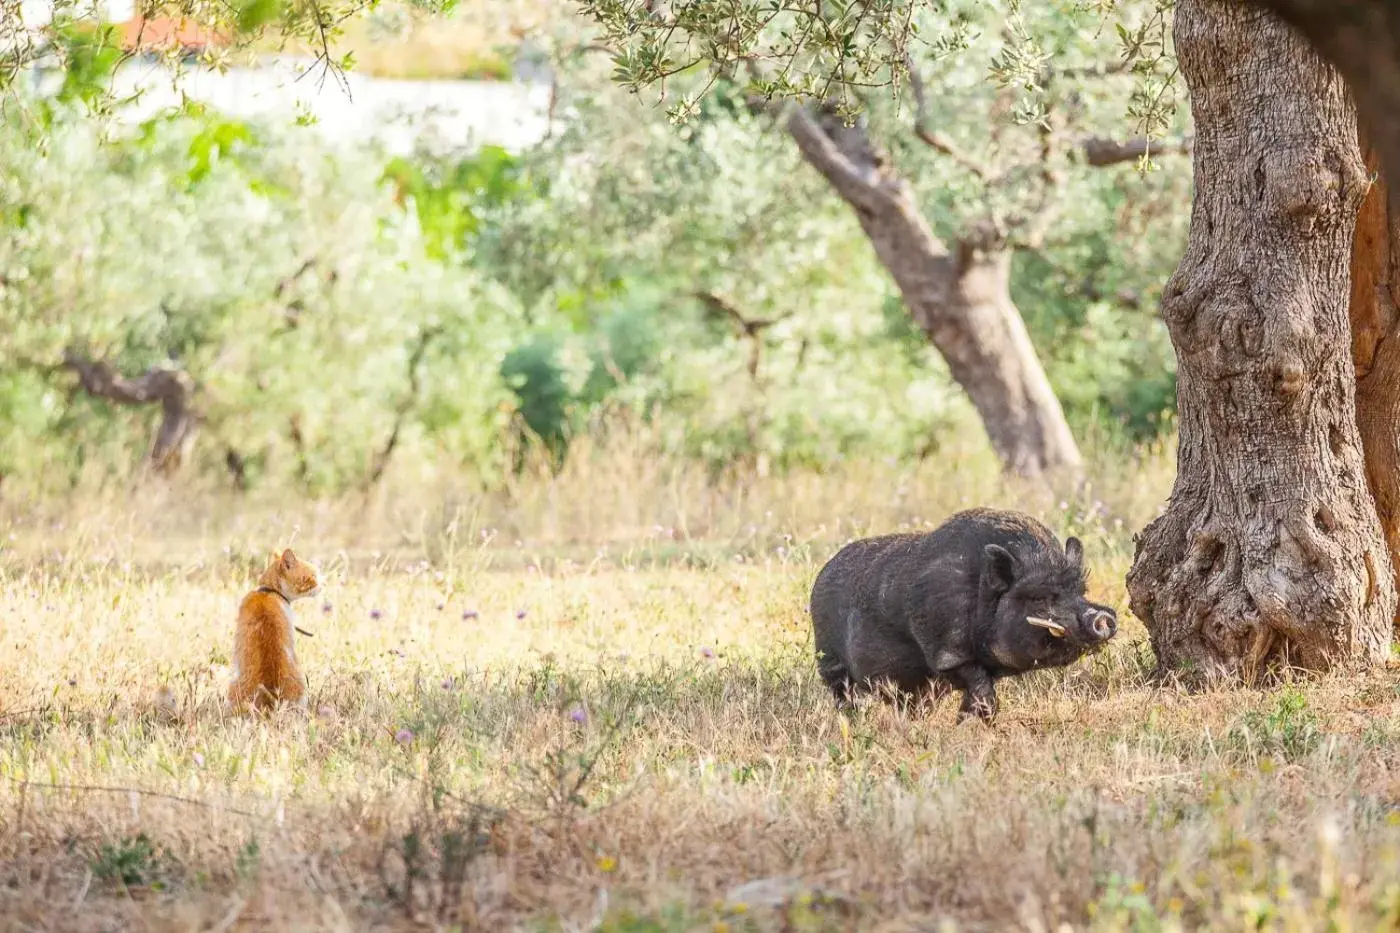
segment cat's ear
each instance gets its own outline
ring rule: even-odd
[[[284,550],[281,556],[281,562],[284,568],[291,569],[296,565],[297,559],[291,548]]]
[[[270,552],[269,565],[274,565],[280,562],[282,558],[282,554],[275,550]]]

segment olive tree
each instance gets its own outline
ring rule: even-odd
[[[1387,547],[1376,504],[1393,513],[1394,396],[1383,340],[1394,328],[1393,311],[1373,312],[1375,287],[1389,276],[1388,216],[1373,208],[1364,245],[1356,243],[1356,220],[1368,189],[1352,96],[1385,169],[1400,172],[1400,12],[1389,2],[1183,0],[1136,4],[1100,0],[1081,5],[1115,19],[1124,55],[1138,77],[1139,93],[1131,109],[1151,132],[1161,132],[1175,70],[1172,42],[1190,95],[1195,131],[1193,224],[1186,254],[1164,293],[1162,312],[1177,351],[1181,433],[1176,486],[1166,512],[1143,532],[1128,584],[1134,608],[1149,628],[1162,667],[1202,675],[1246,676],[1280,659],[1318,669],[1351,662],[1376,663],[1386,655],[1395,613],[1394,556]],[[630,20],[615,0],[585,0],[584,5],[618,45],[621,77],[641,87],[702,63],[714,73],[754,59],[781,62],[761,93],[849,104],[858,87],[909,81],[908,50],[927,41],[908,26],[923,7],[957,26],[953,3],[880,0],[837,7],[813,0],[777,6],[732,0],[654,5]],[[1035,87],[1044,49],[1029,36],[991,69]],[[1370,291],[1353,298],[1352,263],[1366,267]],[[721,7],[736,28],[721,29]]]
[[[1109,111],[1101,102],[1118,94],[1120,110],[1132,85],[1109,44],[1095,40],[1084,15],[1058,9],[1041,12],[1032,20],[987,9],[983,3],[958,3],[951,24],[932,21],[925,28],[943,39],[909,51],[902,61],[906,81],[902,113],[849,122],[835,100],[792,109],[784,124],[805,158],[851,208],[879,258],[899,288],[910,314],[941,355],[979,413],[993,447],[1007,470],[1026,476],[1078,471],[1083,460],[1011,293],[1012,260],[1018,249],[1037,249],[1056,235],[1066,205],[1082,193],[1084,172],[1136,160],[1148,150],[1144,140],[1116,140],[1107,134]],[[1016,50],[1018,38],[1032,30],[1042,37],[1043,57],[1032,66],[1042,92],[1034,121],[1014,125],[1008,95],[969,75],[971,60],[993,61]],[[908,174],[921,155],[911,152],[910,142],[922,147],[944,186],[962,189],[951,216],[929,218]],[[1179,138],[1158,146],[1159,152],[1189,150],[1189,140]],[[894,158],[880,137],[901,146],[903,159]],[[891,109],[873,101],[866,112]],[[961,55],[945,54],[955,44]]]

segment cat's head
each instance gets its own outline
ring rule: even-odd
[[[320,590],[319,570],[313,565],[297,557],[289,547],[280,553],[273,552],[269,564],[261,579],[261,584],[277,590],[290,601],[315,596]]]

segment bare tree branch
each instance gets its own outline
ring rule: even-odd
[[[1047,69],[1041,72],[1041,83],[1044,84],[1055,78],[1065,78],[1073,80],[1079,80],[1129,74],[1131,70],[1131,62],[1127,60],[1119,60],[1111,63],[1097,63],[1069,68]]]
[[[368,477],[367,485],[374,485],[381,479],[399,442],[402,429],[408,415],[417,403],[421,390],[420,367],[430,343],[441,331],[437,328],[428,328],[421,332],[407,363],[409,390],[396,409],[392,429],[384,445],[375,455]]]
[[[236,489],[240,492],[246,492],[248,488],[247,473],[247,461],[240,452],[231,446],[227,446],[225,453],[225,465]]]
[[[1190,155],[1193,149],[1194,137],[1184,137],[1176,139],[1151,141],[1144,138],[1136,138],[1121,142],[1105,138],[1094,137],[1081,140],[1078,147],[1086,164],[1095,167],[1102,167],[1136,160],[1149,153],[1165,155]]]
[[[310,486],[311,473],[307,447],[300,412],[294,412],[289,418],[289,438],[292,444],[297,460],[297,473],[299,481],[305,486]]]
[[[703,302],[713,311],[733,322],[741,336],[755,336],[790,316],[785,314],[776,318],[766,319],[749,318],[743,315],[729,299],[709,291],[695,291],[693,296]]]
[[[750,348],[747,369],[752,379],[757,379],[760,366],[763,346],[762,339],[762,332],[790,316],[786,314],[770,319],[747,318],[729,299],[709,291],[697,291],[692,294],[707,306],[715,315],[726,319],[733,324],[739,337],[749,342]]]
[[[132,378],[122,376],[109,362],[91,359],[70,347],[63,355],[63,367],[75,373],[83,390],[91,396],[119,404],[135,406],[159,403],[162,408],[162,416],[148,458],[150,466],[158,472],[169,473],[179,468],[187,444],[192,440],[198,417],[193,407],[194,381],[183,369],[155,367],[143,374]]]
[[[296,270],[279,281],[274,292],[274,297],[281,298],[301,276],[315,268],[319,265],[319,260],[314,256],[305,260]]]

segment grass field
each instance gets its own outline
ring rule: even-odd
[[[1400,923],[1400,716],[1395,679],[1384,675],[1193,695],[1150,685],[1145,632],[1129,616],[1112,648],[1071,668],[1005,684],[998,725],[954,724],[956,701],[906,715],[879,704],[838,715],[814,670],[804,598],[819,564],[851,534],[928,525],[974,502],[1021,507],[1087,539],[1096,596],[1125,610],[1121,579],[1131,557],[1131,532],[1154,514],[1171,481],[1166,455],[1104,467],[1093,486],[1063,500],[1001,483],[983,456],[950,454],[913,472],[871,463],[833,474],[711,481],[684,467],[595,452],[554,480],[520,479],[503,493],[471,494],[469,483],[418,477],[359,499],[291,506],[237,500],[209,491],[147,488],[44,505],[7,501],[0,522],[0,930],[932,930],[1383,929]],[[312,637],[297,646],[312,683],[311,714],[254,722],[220,712],[235,606],[268,550],[291,540],[330,574],[323,601],[298,606]]]

